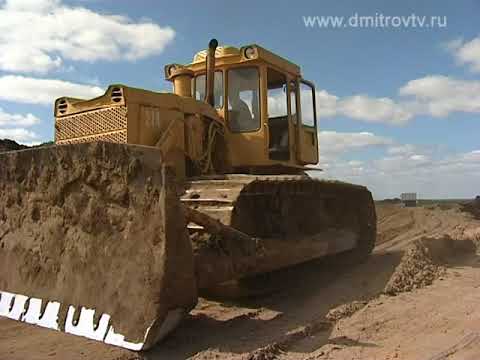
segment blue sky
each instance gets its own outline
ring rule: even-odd
[[[480,2],[471,0],[455,1],[315,1],[237,2],[215,1],[138,1],[85,0],[81,1],[39,0],[0,0],[0,137],[9,137],[25,143],[49,140],[53,137],[52,103],[55,97],[63,95],[92,97],[100,93],[110,83],[122,83],[154,90],[170,89],[163,79],[163,65],[172,62],[186,63],[214,37],[224,44],[240,46],[250,43],[257,43],[299,64],[306,79],[316,82],[320,121],[320,149],[322,173],[315,172],[315,176],[341,179],[367,185],[372,189],[376,198],[399,196],[400,192],[415,191],[424,197],[472,197],[480,192],[477,185],[480,174],[480,37]],[[431,16],[446,17],[446,25],[427,28],[386,26],[374,28],[305,26],[304,16],[344,17],[345,21],[356,14],[360,16],[425,17],[429,21]]]

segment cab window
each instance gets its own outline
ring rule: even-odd
[[[214,97],[215,101],[214,106],[215,108],[219,109],[223,107],[223,72],[219,71],[216,71],[214,77]],[[194,89],[195,99],[203,101],[205,97],[206,75],[202,74],[195,77]]]
[[[259,89],[259,73],[257,67],[243,67],[228,70],[228,121],[230,130],[234,132],[248,132],[260,129]]]
[[[268,67],[267,74],[267,93],[269,141],[269,155],[272,160],[289,160],[290,156],[289,145],[289,132],[287,92],[287,81],[286,76],[282,73]]]
[[[296,110],[297,106],[296,102],[297,100],[297,95],[296,88],[297,86],[295,81],[291,81],[290,84],[289,90],[290,94],[290,102],[291,116],[293,124],[296,124],[297,120],[297,112]]]
[[[300,81],[300,96],[302,124],[308,127],[315,127],[316,125],[315,103],[314,98],[315,95],[313,87],[306,83]]]

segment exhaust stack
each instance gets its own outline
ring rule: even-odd
[[[209,46],[207,54],[206,63],[206,80],[205,97],[204,101],[213,107],[215,102],[214,95],[214,86],[215,64],[215,52],[219,42],[215,39],[209,41]]]

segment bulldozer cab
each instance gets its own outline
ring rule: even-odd
[[[213,106],[225,123],[225,136],[229,149],[230,162],[234,169],[250,172],[254,169],[289,169],[293,172],[301,171],[308,164],[316,164],[318,160],[317,120],[316,115],[315,88],[312,83],[303,79],[299,67],[285,59],[257,45],[249,45],[239,49],[232,47],[218,47],[215,52]],[[197,100],[201,100],[205,98],[207,76],[205,63],[207,59],[207,51],[201,51],[195,55],[192,63],[187,65],[170,64],[165,67],[166,79],[173,81],[176,95],[191,96]],[[191,76],[181,76],[187,71]]]

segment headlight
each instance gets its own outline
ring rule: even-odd
[[[169,65],[167,69],[167,72],[170,77],[172,74],[176,69],[176,65],[174,64],[170,65]]]
[[[254,47],[248,46],[250,47],[245,48],[244,52],[244,56],[248,59],[254,59],[256,56],[256,49]]]
[[[57,104],[57,108],[60,113],[63,114],[67,111],[68,104],[66,100],[64,99],[60,99]]]

